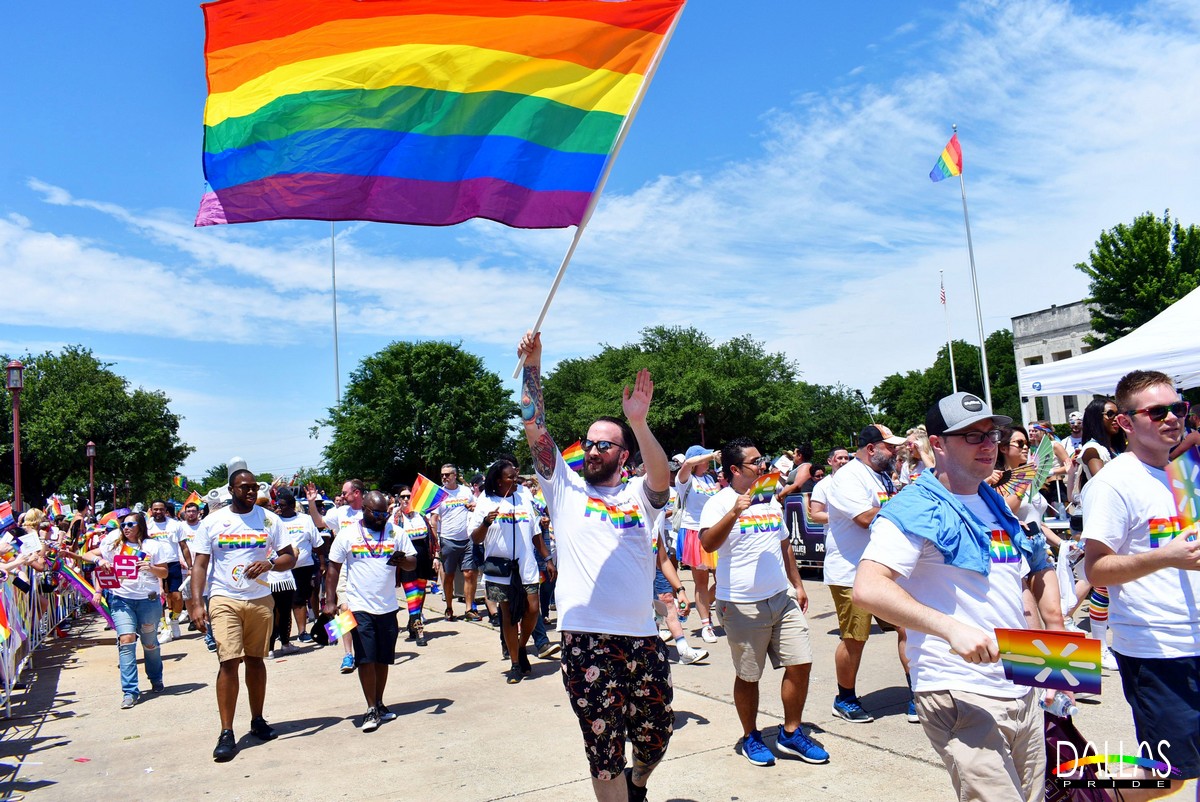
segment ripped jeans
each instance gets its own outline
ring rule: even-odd
[[[120,678],[122,693],[140,696],[136,659],[137,640],[127,644],[121,643],[121,636],[135,634],[140,636],[144,652],[146,673],[152,684],[162,683],[163,663],[158,640],[158,628],[163,610],[161,599],[129,599],[114,594],[111,598],[110,607],[118,638]]]

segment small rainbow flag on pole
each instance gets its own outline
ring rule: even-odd
[[[1194,449],[1188,449],[1176,459],[1169,463],[1166,468],[1169,485],[1184,528],[1195,525],[1200,518],[1200,508],[1198,508],[1198,492],[1200,492],[1200,463],[1197,459]]]
[[[109,626],[115,628],[115,624],[112,617],[110,607],[102,595],[98,604],[93,602],[93,597],[96,592],[95,588],[73,567],[65,562],[61,562],[56,570],[67,579],[69,584],[73,586],[87,602],[91,603],[95,608],[106,620]]]
[[[443,488],[422,475],[418,474],[417,478],[414,482],[411,491],[410,505],[413,510],[420,513],[426,513],[441,504],[449,495]]]
[[[47,513],[52,517],[60,516],[64,514],[61,502],[57,497],[51,497],[47,509]]]
[[[579,471],[584,467],[585,459],[585,453],[582,447],[581,441],[577,441],[563,451],[562,454],[565,462],[572,470]]]
[[[963,165],[960,145],[955,132],[948,142],[930,174],[931,180],[935,183],[947,178],[961,175]]]
[[[198,506],[202,506],[203,500],[201,496],[193,489],[185,501],[183,506],[187,506],[189,504],[194,503]]]
[[[325,627],[330,643],[336,642],[343,636],[347,634],[357,626],[357,622],[351,611],[347,610],[340,613],[325,624]]]
[[[1101,641],[1084,635],[1059,631],[1016,629],[995,629],[1001,658],[1006,678],[1015,684],[1077,692],[1097,694],[1101,692]]]
[[[173,485],[181,489],[187,489],[187,479],[179,475],[175,475],[173,478]]]
[[[426,225],[453,225],[477,216],[520,228],[559,228],[580,224],[615,145],[686,0],[638,0],[629,2],[496,0],[219,0],[202,4],[206,25],[205,58],[209,93],[204,113],[204,173],[209,186],[196,219],[196,226],[281,219],[358,220]]]
[[[781,472],[777,471],[773,471],[759,477],[754,483],[748,491],[751,495],[751,504],[768,503],[774,498],[779,486],[781,476]]]

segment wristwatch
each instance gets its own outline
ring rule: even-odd
[[[678,595],[684,591],[684,589],[681,585],[680,587],[674,588],[673,593],[674,595]]]
[[[277,557],[275,556],[269,556],[267,560],[269,564],[273,567],[274,567]]]

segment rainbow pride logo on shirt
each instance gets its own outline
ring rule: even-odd
[[[356,543],[351,546],[351,556],[358,558],[390,558],[395,551],[394,541],[385,541],[376,546],[371,547],[362,542]]]
[[[463,507],[467,506],[467,500],[456,497],[450,497],[441,503],[439,509],[443,511],[451,510],[459,507]]]
[[[1148,523],[1150,545],[1151,549],[1157,549],[1167,544],[1184,528],[1180,517],[1174,516],[1169,518],[1152,518]]]
[[[763,514],[743,515],[738,518],[739,533],[743,535],[762,532],[771,532],[778,533],[782,527],[782,515],[773,512]]]
[[[223,549],[266,548],[268,537],[266,532],[237,532],[235,533],[224,533],[217,536],[216,547]]]
[[[1006,564],[1020,562],[1020,556],[1013,544],[1008,533],[1003,530],[991,530],[990,554],[992,563]]]
[[[883,507],[891,498],[886,491],[882,490],[876,490],[876,498],[879,507]]]
[[[708,475],[703,477],[697,477],[693,484],[693,488],[702,495],[707,496],[712,496],[719,492],[720,488],[716,482]]]
[[[590,518],[597,515],[601,521],[608,521],[615,529],[628,529],[638,527],[643,525],[639,509],[636,503],[632,504],[629,509],[623,509],[608,504],[600,499],[589,496],[584,510],[585,518]]]
[[[512,525],[529,522],[530,518],[527,512],[523,510],[510,510],[497,513],[495,520],[496,523]]]

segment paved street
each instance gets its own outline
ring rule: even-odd
[[[214,689],[216,661],[195,633],[164,646],[166,694],[146,694],[133,710],[121,711],[114,637],[95,618],[37,654],[29,692],[16,694],[12,720],[6,722],[0,757],[4,790],[34,800],[97,798],[125,800],[393,800],[403,797],[460,802],[506,799],[540,802],[592,799],[581,737],[557,672],[557,662],[536,661],[532,678],[514,687],[504,684],[497,634],[486,624],[442,622],[440,599],[430,603],[427,649],[401,642],[385,700],[401,718],[368,735],[357,730],[364,707],[356,676],[338,674],[341,648],[312,649],[269,663],[266,715],[282,737],[263,745],[248,736],[249,714],[243,690],[236,726],[242,752],[227,765],[210,760],[218,729]],[[833,756],[823,767],[781,758],[773,768],[756,768],[732,751],[739,731],[732,701],[732,670],[725,640],[713,646],[707,664],[674,667],[676,730],[667,757],[650,781],[650,800],[774,800],[800,797],[833,800],[923,800],[952,798],[948,779],[918,725],[906,722],[904,685],[892,634],[873,637],[866,649],[858,689],[866,707],[878,717],[874,724],[852,725],[831,716],[836,621],[827,589],[807,580],[816,661],[805,722]],[[1105,676],[1103,701],[1085,701],[1077,723],[1092,741],[1133,744],[1132,726],[1116,674]],[[781,713],[777,686],[782,673],[768,670],[763,682],[760,724],[772,744]]]

